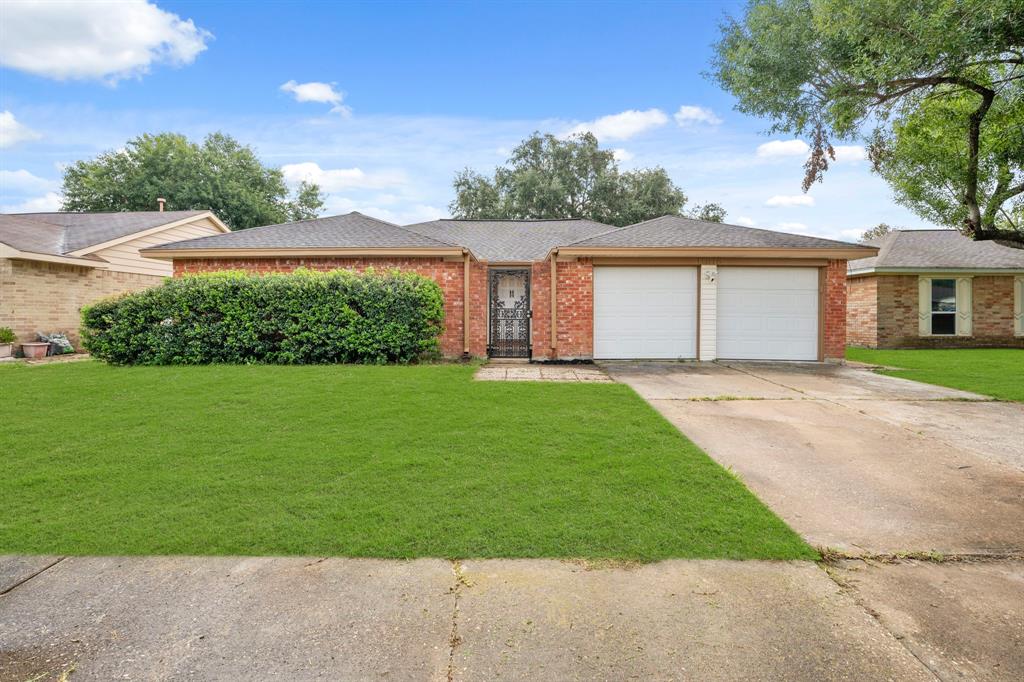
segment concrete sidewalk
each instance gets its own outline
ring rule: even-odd
[[[4,594],[0,596],[0,680],[54,679],[73,667],[69,680],[384,679],[388,680],[573,679],[829,680],[852,679],[933,680],[933,675],[921,660],[817,565],[805,562],[668,561],[644,566],[595,568],[551,560],[492,560],[455,563],[440,560],[390,561],[349,559],[148,557],[144,558],[0,558]],[[1019,606],[1003,605],[1008,627],[1020,620]],[[1019,660],[1000,660],[1005,674],[1024,670]]]

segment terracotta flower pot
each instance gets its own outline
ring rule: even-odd
[[[22,351],[25,357],[31,359],[36,359],[45,357],[50,344],[46,342],[32,342],[21,344]]]

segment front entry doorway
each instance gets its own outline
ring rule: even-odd
[[[491,269],[489,273],[489,321],[488,356],[494,358],[529,358],[531,354],[530,339],[530,271],[526,269]]]

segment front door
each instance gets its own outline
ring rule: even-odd
[[[526,269],[496,269],[489,272],[489,336],[488,355],[494,358],[530,358],[530,272]]]

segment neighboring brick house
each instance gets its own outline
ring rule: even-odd
[[[77,346],[81,307],[107,296],[143,289],[158,284],[173,273],[168,262],[143,258],[139,253],[140,248],[191,238],[227,232],[228,228],[209,211],[154,211],[150,212],[0,214],[0,327],[12,327],[20,342],[35,341],[37,333],[65,332]]]
[[[1017,347],[1024,348],[1024,249],[1014,248],[990,241],[974,241],[953,230],[894,231],[870,243],[880,248],[877,256],[849,261],[847,278],[848,296],[847,323],[849,344],[874,348]]]
[[[298,268],[363,270],[370,267],[418,272],[437,281],[444,292],[446,320],[440,348],[446,356],[513,357],[547,360],[653,358],[712,360],[718,358],[818,360],[843,358],[845,343],[846,259],[875,254],[875,248],[822,239],[668,216],[623,228],[582,220],[440,220],[401,227],[357,213],[241,231],[144,249],[144,256],[173,260],[175,275],[231,269],[259,272],[289,272]]]

